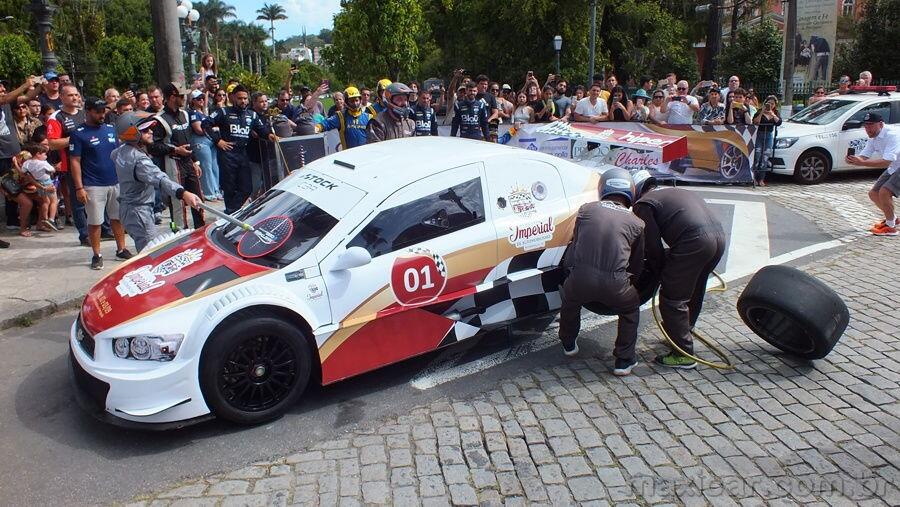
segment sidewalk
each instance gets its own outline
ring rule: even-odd
[[[485,393],[457,399],[451,396],[381,420],[361,422],[359,426],[306,448],[210,476],[188,480],[131,500],[141,506],[210,505],[599,505],[900,505],[900,316],[884,309],[900,307],[900,294],[896,287],[896,238],[880,238],[860,233],[858,227],[873,217],[864,200],[867,181],[821,189],[786,187],[767,190],[765,194],[811,218],[847,244],[814,261],[801,261],[801,268],[832,286],[851,308],[850,327],[827,359],[808,363],[780,353],[750,332],[733,310],[743,283],[708,297],[698,327],[722,346],[737,361],[737,370],[668,370],[651,365],[652,358],[663,349],[656,327],[644,317],[638,350],[640,364],[630,377],[615,378],[609,370],[609,333],[593,328],[582,331],[585,353],[569,360],[556,347],[539,352],[543,367],[511,373]]]

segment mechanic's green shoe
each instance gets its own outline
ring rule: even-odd
[[[689,369],[696,368],[697,364],[694,360],[686,356],[673,352],[666,355],[657,356],[655,360],[656,364],[672,368]]]

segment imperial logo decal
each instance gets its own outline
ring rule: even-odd
[[[203,249],[190,249],[179,253],[157,265],[145,265],[123,275],[116,288],[121,297],[132,297],[146,293],[163,285],[166,281],[159,279],[169,276],[202,259]]]
[[[516,247],[528,250],[542,248],[546,242],[552,239],[554,231],[553,217],[551,216],[543,220],[514,226],[510,226],[510,234],[507,240]]]
[[[445,288],[448,276],[446,266],[441,256],[427,249],[415,248],[397,257],[394,261],[391,272],[391,288],[397,302],[404,306],[416,306],[429,303],[435,300]]]

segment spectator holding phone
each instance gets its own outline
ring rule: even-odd
[[[773,94],[766,97],[762,109],[757,113],[753,119],[753,124],[758,126],[755,149],[756,151],[756,168],[754,175],[757,185],[764,186],[766,185],[765,179],[766,173],[770,170],[769,161],[774,146],[775,128],[781,125],[782,121],[778,112],[778,100]]]
[[[726,123],[730,125],[751,125],[752,119],[748,105],[745,103],[746,93],[743,88],[738,88],[730,92],[729,97],[729,102],[726,106]]]
[[[648,119],[650,123],[661,125],[666,125],[668,122],[668,111],[665,91],[662,89],[658,89],[653,91],[651,102],[649,106],[649,115]]]
[[[516,107],[512,117],[513,124],[517,128],[525,124],[534,123],[534,112],[532,107],[528,103],[526,92],[522,91],[518,93]]]
[[[675,94],[670,96],[667,106],[668,112],[668,124],[676,125],[683,124],[693,124],[693,114],[699,111],[700,107],[699,102],[696,97],[688,95],[689,85],[685,79],[677,82]]]
[[[631,118],[631,114],[633,109],[633,103],[629,100],[623,87],[616,84],[610,91],[610,95],[607,101],[607,107],[609,111],[610,120],[622,122],[627,121]]]

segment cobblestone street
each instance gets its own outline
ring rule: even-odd
[[[860,178],[816,187],[778,186],[756,191],[807,217],[845,245],[795,264],[834,288],[850,306],[851,320],[844,337],[826,359],[808,363],[783,355],[751,333],[739,318],[734,305],[747,279],[723,292],[709,294],[698,328],[724,347],[738,365],[732,372],[707,368],[670,371],[650,365],[654,356],[664,348],[649,312],[642,314],[640,364],[629,377],[613,377],[610,354],[565,358],[556,346],[540,352],[546,366],[513,374],[486,393],[463,399],[446,398],[426,405],[409,407],[408,413],[385,420],[365,422],[365,426],[290,454],[211,476],[192,479],[132,500],[137,505],[340,505],[373,504],[414,505],[657,504],[714,505],[900,505],[900,348],[897,282],[897,239],[871,236],[861,232],[877,219],[864,193],[871,181]],[[581,340],[603,340],[604,351],[611,349],[611,339],[594,328],[583,329]]]

